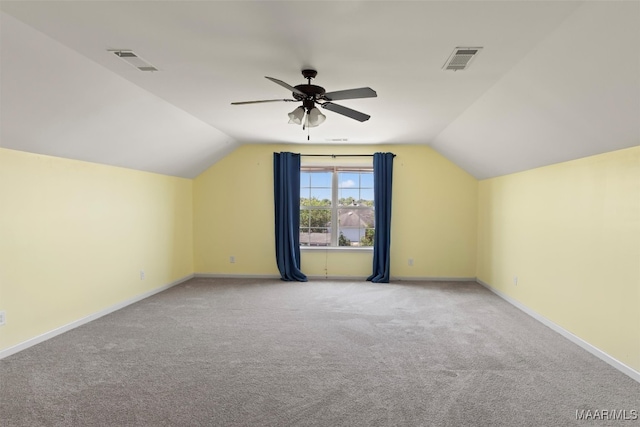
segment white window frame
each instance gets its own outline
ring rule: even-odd
[[[335,250],[358,251],[372,251],[374,246],[339,246],[339,231],[340,227],[333,225],[338,223],[338,211],[347,207],[339,205],[339,172],[369,172],[373,173],[373,165],[351,165],[329,164],[303,164],[301,167],[301,172],[325,171],[332,173],[331,188],[331,206],[300,206],[300,210],[331,210],[331,233],[329,246],[315,246],[299,245],[302,250]],[[352,209],[372,210],[375,211],[375,207],[363,206],[351,206]]]

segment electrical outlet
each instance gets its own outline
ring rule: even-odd
[[[0,311],[0,326],[3,325],[5,325],[6,321],[6,315],[5,311]]]
[[[414,264],[414,260],[411,258],[408,259],[408,264],[409,266],[413,266]]]
[[[140,270],[140,280],[145,280],[146,277],[145,272],[144,270]]]
[[[514,286],[517,286],[518,284],[518,277],[516,276],[513,277],[513,282]]]
[[[235,263],[236,261],[235,256],[230,256],[229,261],[231,263]]]

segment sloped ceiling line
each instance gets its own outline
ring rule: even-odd
[[[510,1],[449,2],[131,2],[1,1],[1,74],[2,146],[185,177],[195,176],[241,143],[298,143],[396,144],[428,144],[477,178],[486,178],[639,144],[637,121],[640,101],[639,2],[532,2]],[[303,82],[299,69],[310,66],[319,70],[315,83],[330,91],[369,86],[378,92],[378,98],[340,101],[341,105],[372,115],[364,124],[329,111],[326,122],[312,131],[310,143],[301,127],[288,125],[289,102],[232,106],[233,101],[287,97],[287,91],[263,78],[268,75],[295,85]],[[454,73],[442,71],[442,64],[455,46],[485,46],[469,70]],[[162,71],[145,74],[111,57],[107,47],[132,48]],[[628,57],[627,67],[608,67],[614,54]],[[304,26],[294,17],[304,17]]]

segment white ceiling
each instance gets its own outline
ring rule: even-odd
[[[286,121],[295,103],[273,103],[233,106],[230,102],[291,97],[287,90],[263,78],[269,75],[293,85],[304,83],[300,70],[307,67],[319,70],[314,83],[332,91],[367,86],[376,90],[379,97],[336,102],[373,116],[364,124],[326,110],[327,121],[310,132],[310,143],[336,144],[328,140],[347,138],[346,144],[427,144],[478,178],[487,178],[640,144],[640,1],[548,1],[418,1],[414,2],[348,1],[275,2],[271,1],[108,1],[0,1],[0,102],[2,147],[90,161],[192,178],[242,143],[307,143],[307,133]],[[442,71],[442,65],[456,46],[484,46],[468,70],[458,72]],[[153,73],[141,72],[117,58],[107,49],[131,49],[161,71]]]

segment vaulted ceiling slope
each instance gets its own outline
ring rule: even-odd
[[[0,146],[190,178],[194,177],[242,143],[357,144],[428,144],[479,179],[497,176],[640,144],[640,1],[502,1],[346,2],[90,1],[0,1]],[[339,101],[343,105],[373,116],[363,124],[327,110],[325,123],[310,130],[310,142],[301,127],[287,124],[287,113],[297,106],[291,102],[231,106],[230,102],[291,97],[287,90],[264,78],[269,75],[293,85],[303,83],[302,68],[317,68],[315,83],[330,91],[367,86],[377,90],[378,98]],[[469,69],[456,73],[441,68],[455,47],[484,47]],[[152,73],[140,71],[116,57],[109,49],[130,49],[160,70]]]

